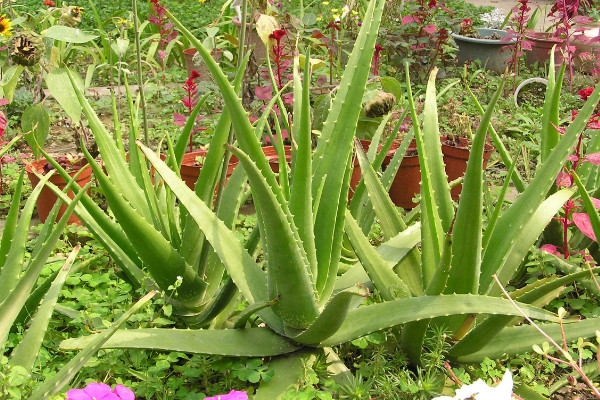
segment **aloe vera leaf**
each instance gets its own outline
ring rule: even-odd
[[[296,130],[294,140],[297,144],[297,148],[293,174],[289,207],[300,237],[304,245],[310,265],[311,278],[314,284],[317,274],[317,264],[312,206],[312,202],[306,199],[312,199],[312,158],[310,95],[309,89],[310,81],[310,53],[306,57],[304,69],[304,79],[302,83],[298,70],[298,56],[294,60],[294,79],[295,111],[294,122]]]
[[[313,281],[310,276],[310,268],[306,254],[294,226],[289,223],[291,217],[285,204],[279,204],[257,167],[249,157],[238,149],[229,148],[236,155],[244,167],[251,183],[253,198],[257,207],[263,215],[261,219],[263,226],[261,232],[267,251],[266,258],[268,266],[267,273],[270,299],[279,298],[272,308],[287,326],[298,329],[305,329],[318,317],[318,312]]]
[[[323,127],[321,137],[314,154],[313,191],[325,182],[316,215],[315,226],[315,240],[318,264],[317,290],[324,302],[329,296],[335,283],[343,235],[343,219],[346,206],[349,177],[348,166],[352,150],[352,142],[361,109],[360,105],[370,70],[370,66],[385,1],[372,0],[367,9],[360,32],[343,76]]]
[[[483,159],[486,135],[495,106],[504,88],[505,81],[504,79],[489,103],[476,132],[471,149],[453,230],[452,255],[452,263],[445,293],[477,293],[479,284],[482,253],[483,203]]]
[[[357,153],[360,166],[362,171],[363,179],[368,191],[375,212],[380,222],[381,227],[385,237],[393,237],[408,228],[400,216],[385,189],[377,178],[372,166],[368,162],[361,147],[357,147]],[[410,254],[401,264],[396,270],[397,274],[401,271],[401,280],[415,296],[423,293],[421,269],[419,253],[417,249],[413,249]]]
[[[231,277],[248,302],[253,303],[263,301],[268,301],[267,284],[266,275],[256,263],[254,259],[242,245],[237,238],[211,210],[172,171],[149,149],[142,146],[142,150],[157,171],[175,194],[180,202],[189,212],[200,229],[205,234],[207,239],[223,263]],[[282,328],[279,318],[272,313],[264,312],[260,314],[271,328],[280,332]]]
[[[488,132],[492,138],[493,142],[496,149],[500,155],[502,160],[505,165],[511,165],[513,161],[508,151],[504,145],[500,137],[492,125],[490,124]],[[473,101],[477,109],[479,114],[482,115],[485,113],[484,109],[479,102],[468,85],[464,85],[470,97]],[[518,192],[521,193],[525,190],[525,185],[519,174],[513,174],[512,180]]]
[[[508,168],[506,177],[504,178],[504,182],[500,192],[496,200],[496,205],[491,216],[488,221],[484,234],[482,242],[483,253],[482,256],[485,254],[485,251],[489,245],[489,240],[494,229],[497,221],[500,215],[506,194],[508,190],[512,175],[515,173],[515,169],[517,160],[516,157]]]
[[[562,206],[573,194],[573,190],[569,189],[563,189],[548,197],[527,220],[526,228],[518,232],[512,245],[503,256],[502,262],[496,272],[501,283],[506,284],[514,274],[527,253],[554,215],[559,211]],[[500,290],[495,284],[488,289],[487,294],[492,295],[500,295]],[[493,243],[492,239],[489,243]]]
[[[249,305],[239,314],[233,326],[234,329],[243,329],[251,316],[255,314],[259,311],[267,307],[273,306],[279,299],[274,299],[267,302],[260,302]]]
[[[103,344],[102,348],[139,348],[155,350],[174,351],[198,354],[212,354],[228,356],[247,357],[273,356],[290,353],[299,349],[298,345],[266,328],[227,329],[219,330],[188,330],[155,328],[147,329],[127,329],[116,332],[107,342]],[[68,339],[60,343],[60,348],[64,350],[73,350],[83,348],[93,341],[99,335],[91,335],[84,337]]]
[[[0,302],[0,349],[4,349],[9,332],[15,320],[18,316],[23,306],[26,302],[49,256],[54,249],[58,240],[62,234],[70,216],[75,206],[85,191],[76,195],[72,202],[68,207],[58,223],[54,224],[54,221],[48,220],[46,223],[54,225],[54,229],[35,258],[31,260],[26,270],[20,278],[15,277],[14,286],[5,299]],[[50,173],[44,176],[36,188],[44,186],[45,178],[49,179],[52,174]],[[89,188],[89,183],[85,188]]]
[[[583,201],[584,206],[587,213],[588,214],[593,231],[596,238],[600,238],[600,217],[596,208],[592,200],[580,178],[574,171],[572,173],[573,178],[579,190],[579,193]]]
[[[320,344],[320,346],[332,346],[347,342],[376,331],[393,327],[410,322],[451,315],[468,314],[493,314],[520,316],[519,312],[508,300],[497,297],[467,294],[424,296],[401,299],[366,306],[350,311],[344,323],[335,334]],[[553,313],[525,304],[518,305],[530,318],[546,321],[556,321],[556,317]]]
[[[370,212],[370,215],[374,215],[370,201],[366,192],[366,188],[363,176],[355,189],[349,208],[351,211],[354,218],[358,220],[365,235],[369,232],[372,224],[368,223],[364,224],[360,222],[366,219],[363,215]],[[405,109],[403,113],[400,117],[393,130],[386,139],[378,153],[374,158],[371,164],[374,170],[379,170],[397,135],[406,115],[407,115],[409,109]],[[383,130],[385,127],[383,120],[379,127]],[[391,166],[387,166],[386,171]],[[385,184],[386,191],[388,188]],[[386,118],[386,123],[389,118]]]
[[[47,380],[37,389],[31,395],[29,400],[41,400],[60,392],[71,380],[85,364],[103,345],[111,336],[118,332],[120,327],[136,312],[148,302],[157,292],[150,292],[137,302],[106,330],[101,333],[91,336],[92,340],[89,340],[85,347],[62,368],[57,373]]]
[[[385,190],[389,191],[390,188],[400,167],[401,163],[414,136],[414,130],[411,129],[406,135],[387,166],[380,180]],[[359,215],[358,221],[365,234],[369,233],[372,227],[376,214],[371,204],[370,205],[368,200],[366,206]],[[365,184],[364,180],[359,185],[355,194],[357,197],[359,191]],[[417,264],[420,264],[420,258],[418,258]],[[406,111],[408,114],[408,107]]]
[[[196,327],[205,326],[212,322],[215,318],[233,302],[235,302],[234,306],[238,304],[237,298],[239,297],[239,292],[232,280],[228,278],[223,285],[219,287],[218,282],[210,283],[214,286],[218,287],[218,291],[217,291],[209,296],[205,296],[211,300],[204,306],[204,310],[192,321],[185,323],[191,327]]]
[[[44,243],[50,236],[54,228],[54,224],[45,223],[42,228],[38,237],[35,242],[35,245],[30,255],[31,259],[35,258],[39,253],[43,247]],[[46,221],[57,221],[58,214],[62,205],[62,202],[56,201],[46,219]],[[69,177],[69,179],[65,181],[67,184],[62,192],[67,193],[72,186],[79,186],[75,183],[79,176],[84,170],[86,168],[82,168],[75,174],[73,178]],[[50,182],[47,182],[47,186],[54,185]]]
[[[426,332],[431,320],[426,319],[421,321],[409,322],[402,327],[401,338],[401,344],[404,351],[413,365],[421,365],[422,350]],[[426,289],[425,295],[429,296],[442,294],[445,289],[451,265],[452,257],[452,233],[447,233],[445,237],[444,247],[442,252],[442,256],[440,262],[432,279]]]
[[[337,293],[330,299],[317,319],[306,330],[295,336],[288,336],[296,342],[309,345],[316,345],[334,334],[344,321],[349,311],[357,308],[363,302],[365,297],[368,296],[368,289],[359,285],[353,287]]]
[[[34,188],[25,205],[15,229],[11,244],[6,256],[6,259],[0,270],[0,304],[4,301],[15,287],[20,273],[23,266],[28,232],[30,227],[31,217],[38,197],[44,186],[48,181],[54,172],[52,171],[41,177],[38,185]]]
[[[87,158],[89,162],[109,204],[117,220],[136,249],[139,257],[143,260],[149,272],[162,290],[167,291],[169,286],[175,283],[179,276],[183,278],[181,285],[173,297],[188,308],[193,309],[202,305],[206,284],[202,279],[185,261],[169,241],[144,218],[133,209],[130,203],[126,201],[111,180],[106,177],[93,158]]]
[[[490,238],[490,242],[494,246],[486,250],[481,266],[480,293],[488,291],[492,285],[492,275],[500,270],[511,247],[515,244],[515,240],[522,230],[530,230],[528,216],[533,214],[544,200],[561,168],[576,142],[580,133],[585,127],[600,97],[600,85],[598,85],[574,121],[570,124],[565,133],[542,166],[538,168],[535,176],[528,187],[503,214],[498,220],[495,230]],[[501,279],[501,280],[502,285],[507,283]]]
[[[12,330],[14,331],[17,325],[23,326],[27,324],[33,315],[58,274],[62,270],[59,270],[54,273],[45,279],[43,283],[38,286],[31,293],[22,307],[20,312],[13,323],[13,327]],[[71,273],[84,269],[101,259],[104,256],[100,254],[87,259],[83,262],[75,265],[70,269]]]
[[[385,260],[389,268],[394,268],[416,245],[420,240],[420,223],[415,223],[402,232],[376,248],[376,252]],[[356,263],[336,281],[335,291],[342,290],[357,284],[355,283],[367,284],[371,280],[360,263]]]
[[[17,181],[10,206],[8,214],[5,221],[5,225],[2,231],[2,237],[0,243],[0,266],[4,266],[8,254],[11,247],[17,224],[20,209],[20,205],[25,169],[22,169]]]
[[[116,146],[120,154],[124,159],[126,155],[124,146],[123,141],[121,125],[119,118],[119,113],[117,105],[116,97],[113,89],[111,87],[110,91],[111,95],[111,102],[113,118],[113,127]]]
[[[557,90],[559,94],[561,90],[561,85],[556,85],[556,77],[554,59],[554,52],[552,51],[550,55],[550,60],[548,72],[544,103],[541,123],[542,123],[540,135],[541,137],[541,157],[542,163],[550,153],[552,149],[557,143],[559,138],[556,129],[552,126],[551,122],[558,126],[558,102],[554,102],[554,95]]]
[[[444,233],[439,215],[439,212],[432,193],[430,181],[430,173],[426,154],[424,154],[423,137],[412,93],[410,81],[408,63],[405,63],[405,74],[407,85],[407,93],[410,111],[413,124],[413,129],[419,155],[419,162],[421,170],[421,211],[422,227],[421,231],[422,235],[422,266],[423,286],[425,287],[431,279],[440,260]]]
[[[157,289],[156,283],[139,268],[141,261],[137,256],[129,240],[117,224],[109,218],[98,207],[85,193],[80,201],[76,206],[74,211],[77,216],[107,251],[115,262],[123,270],[134,286],[141,286],[147,289],[152,290]],[[69,197],[54,185],[49,184],[50,189],[68,206],[72,201]],[[77,194],[81,189],[77,190],[75,184],[73,192]],[[86,200],[92,203],[93,204],[86,203]]]
[[[519,382],[514,384],[513,391],[514,394],[519,396],[524,399],[531,400],[548,400],[548,398],[539,393],[527,385],[521,382]]]
[[[10,363],[13,366],[20,366],[24,368],[30,373],[37,358],[39,350],[42,344],[48,325],[50,319],[64,283],[80,249],[80,245],[76,245],[72,250],[60,271],[54,280],[36,314],[32,320],[31,324],[23,338],[11,354]]]
[[[450,357],[461,357],[476,352],[485,346],[510,323],[514,320],[515,317],[495,315],[489,317],[482,323],[477,326],[449,350]],[[571,274],[554,280],[534,288],[527,292],[520,295],[517,293],[511,293],[511,297],[520,302],[530,304],[567,284],[584,277],[589,276],[590,272],[586,270],[580,272]],[[595,268],[593,272],[599,272],[600,268]]]
[[[377,177],[375,172],[359,143],[355,147],[357,158],[360,166],[362,178],[363,179],[376,214],[379,220],[382,231],[385,238],[393,237],[408,227],[399,215],[396,207],[392,202],[387,192]]]
[[[268,382],[261,382],[253,399],[256,400],[280,400],[289,389],[298,388],[304,369],[313,364],[315,359],[314,350],[310,351],[303,351],[286,356],[277,358],[270,362],[269,368],[275,372],[273,378]]]
[[[504,329],[484,347],[477,351],[464,356],[454,358],[456,361],[462,363],[480,363],[485,358],[496,359],[500,358],[505,354],[512,355],[519,354],[530,351],[533,344],[541,343],[546,340],[534,326],[530,325],[520,325],[522,326],[508,327]],[[591,318],[576,322],[563,324],[566,342],[569,342],[577,339],[580,337],[585,338],[594,336],[600,325],[600,318]],[[543,331],[556,341],[561,342],[561,326],[557,323],[537,324]]]
[[[131,203],[132,207],[149,221],[152,220],[142,189],[138,186],[135,179],[129,170],[125,161],[121,156],[112,137],[100,120],[76,83],[73,75],[71,71],[67,69],[67,73],[72,84],[73,88],[82,107],[83,112],[87,120],[104,162],[109,175],[118,178],[113,181],[118,188],[120,193]]]
[[[355,220],[352,217],[349,210],[347,210],[345,220],[346,225],[345,230],[361,263],[371,280],[382,296],[384,300],[388,301],[400,298],[411,297],[411,291],[409,287],[386,263],[386,262],[371,245],[367,237],[363,234]]]
[[[435,82],[438,69],[434,68],[429,77],[427,86],[423,116],[423,133],[422,137],[416,137],[417,147],[418,149],[420,140],[423,150],[423,157],[427,162],[427,171],[430,175],[427,180],[422,178],[422,184],[427,194],[432,200],[438,209],[438,214],[441,221],[443,232],[448,232],[454,218],[454,207],[450,192],[441,149],[440,136],[438,120],[436,91]],[[425,182],[430,185],[428,191]]]

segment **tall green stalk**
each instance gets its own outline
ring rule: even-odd
[[[137,8],[137,0],[132,0],[133,18],[135,38],[136,50],[137,69],[138,81],[138,88],[140,96],[142,109],[144,139],[147,146],[149,146],[149,141],[148,124],[147,117],[146,104],[144,92],[144,83],[142,75],[141,52],[139,25],[138,15]]]

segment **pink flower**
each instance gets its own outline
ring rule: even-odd
[[[67,400],[135,400],[135,395],[131,390],[121,385],[117,385],[113,391],[110,386],[102,383],[90,383],[83,389],[72,389],[67,392]]]
[[[218,395],[213,397],[206,398],[205,400],[247,400],[248,396],[246,392],[244,392],[232,390],[230,393],[222,395]]]

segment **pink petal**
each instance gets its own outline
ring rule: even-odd
[[[158,50],[157,52],[160,58],[163,59],[167,57],[168,55],[165,51],[161,50]]]
[[[557,256],[562,257],[562,253],[557,249],[559,249],[558,246],[550,244],[546,244],[541,247],[541,251],[542,250],[548,253],[553,254]]]
[[[432,34],[436,32],[437,28],[435,25],[430,24],[423,28],[424,31],[429,34]]]
[[[66,396],[67,394],[67,399],[65,400],[91,400],[92,398],[87,394],[86,394],[84,389],[72,389],[68,391],[67,390]]]
[[[0,106],[4,106],[9,104],[9,101],[5,98],[0,98]]]
[[[204,400],[247,400],[248,396],[246,392],[242,392],[233,390],[231,392],[225,395],[219,395],[212,397],[207,398]]]
[[[574,223],[581,231],[584,235],[588,237],[597,242],[597,238],[596,237],[590,221],[589,215],[582,213],[573,213],[572,218]]]
[[[135,396],[132,390],[124,386],[119,384],[120,385],[117,385],[113,391],[113,393],[117,394],[120,399],[121,400],[135,400]]]
[[[271,85],[267,85],[266,87],[261,87],[257,86],[255,87],[255,91],[256,97],[260,100],[267,101],[271,99],[272,97],[272,92],[271,94],[272,89]]]
[[[600,199],[599,199],[592,197],[591,198],[592,202],[595,208],[600,210]]]
[[[579,160],[579,157],[576,155],[572,154],[567,157],[567,161],[569,161],[574,162]]]
[[[112,393],[111,387],[108,385],[101,383],[91,383],[86,386],[84,390],[86,394],[90,395],[91,397],[95,397],[99,399],[108,394]]]
[[[586,156],[585,161],[590,162],[595,165],[599,165],[600,167],[600,153],[593,153]]]
[[[174,124],[181,126],[185,126],[185,125],[187,118],[185,115],[177,113],[175,113],[173,114],[174,120]]]
[[[417,22],[417,20],[414,16],[410,15],[406,15],[408,16],[403,17],[401,21],[401,25],[405,25],[409,23],[416,22]]]

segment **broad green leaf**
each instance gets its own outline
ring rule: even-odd
[[[41,103],[27,107],[24,111],[21,118],[21,129],[26,133],[25,138],[35,158],[39,159],[41,153],[38,147],[44,147],[50,130],[50,118],[47,110]]]
[[[60,25],[55,25],[41,32],[44,38],[49,38],[70,43],[86,43],[93,40],[99,37],[86,32],[78,28],[71,27]]]
[[[45,75],[46,84],[50,92],[55,99],[61,106],[67,115],[72,119],[75,124],[79,124],[82,111],[82,107],[67,73],[67,70],[63,68],[59,68],[51,71]],[[80,91],[84,91],[84,83],[79,75],[75,74],[72,76]]]
[[[24,67],[20,65],[13,65],[3,71],[3,75],[0,84],[4,97],[12,104],[15,89],[19,81],[21,75],[24,69]]]

